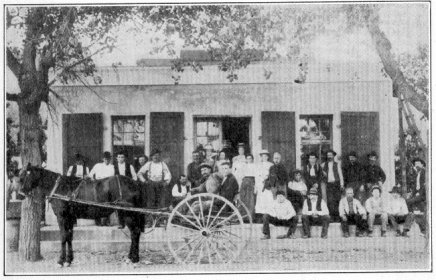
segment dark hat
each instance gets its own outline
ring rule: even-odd
[[[414,163],[418,161],[421,162],[425,167],[426,165],[425,161],[418,157],[416,159],[415,157],[412,161],[412,164],[416,164]]]
[[[371,193],[376,189],[378,189],[380,193],[382,192],[381,188],[377,185],[374,185],[371,189]]]
[[[245,148],[245,143],[238,143],[237,147],[239,147],[237,148],[241,147]]]
[[[208,169],[212,170],[212,166],[210,166],[210,165],[206,163],[202,163],[200,166],[200,170],[204,168],[210,168]]]
[[[111,153],[107,151],[106,150],[103,154],[103,158],[107,159],[111,159]]]
[[[401,188],[399,187],[394,186],[390,192],[391,193],[396,193],[401,194],[402,192],[401,193]]]
[[[309,192],[309,196],[310,194],[314,195],[318,195],[318,190],[315,188],[311,188]]]
[[[278,197],[278,195],[282,195],[285,196],[285,192],[281,190],[278,190],[276,194]]]
[[[294,177],[297,173],[298,174],[302,175],[302,171],[298,169],[297,169],[293,171],[293,172]]]
[[[318,154],[314,152],[310,152],[307,156],[308,160],[310,157],[311,156],[315,156],[313,157],[318,158]]]
[[[152,157],[156,154],[160,154],[162,152],[158,149],[156,148],[152,150],[150,154],[150,157]]]
[[[368,154],[368,158],[373,157],[373,156],[378,157],[377,153],[374,151],[373,151]]]
[[[357,158],[358,157],[356,152],[354,151],[350,151],[352,152],[349,152],[348,156],[352,156]]]
[[[123,150],[122,150],[118,152],[117,151],[117,155],[125,155],[123,156],[128,157],[128,155],[127,151]]]
[[[329,153],[331,153],[335,156],[338,154],[334,151],[335,150],[330,149],[326,151],[326,155]]]

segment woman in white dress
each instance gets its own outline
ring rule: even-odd
[[[255,213],[261,215],[267,212],[269,208],[273,201],[273,195],[270,189],[264,189],[264,184],[269,175],[269,171],[273,163],[268,161],[270,155],[267,150],[262,150],[260,154],[261,158],[261,162],[258,164],[256,180],[255,185],[256,183],[255,193],[256,191],[256,198]]]
[[[247,163],[247,161],[245,153],[245,144],[243,143],[239,143],[238,146],[238,155],[232,158],[232,172],[236,179],[240,188],[241,188],[242,180],[244,176],[243,172]]]

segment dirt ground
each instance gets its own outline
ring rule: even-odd
[[[71,267],[58,268],[56,264],[59,252],[51,251],[43,252],[44,259],[37,262],[19,262],[17,253],[6,253],[6,275],[22,274],[70,274],[98,273],[149,274],[203,272],[247,272],[272,271],[279,272],[346,271],[430,271],[430,258],[425,246],[425,239],[419,235],[409,238],[398,237],[348,238],[330,238],[326,240],[320,238],[285,240],[270,239],[266,241],[254,240],[241,255],[237,263],[222,265],[210,264],[190,265],[179,265],[174,263],[174,259],[166,248],[159,250],[154,250],[142,248],[140,254],[141,259],[139,263],[133,264],[126,262],[127,251],[111,252],[94,252],[76,251],[74,263]]]

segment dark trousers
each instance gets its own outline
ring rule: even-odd
[[[298,214],[301,210],[303,206],[304,201],[306,198],[306,196],[302,195],[301,192],[293,190],[288,190],[288,198],[294,207],[294,208],[297,213]]]
[[[327,183],[327,204],[330,215],[331,216],[333,221],[339,221],[339,203],[341,198],[342,192],[340,188],[340,184],[339,182],[335,182],[333,183]]]
[[[155,182],[151,181],[148,183],[147,190],[147,207],[150,208],[163,208],[165,207],[165,203],[166,187],[165,187],[163,182]]]
[[[420,229],[421,233],[425,234],[426,232],[426,224],[427,220],[425,212],[424,214],[418,214],[410,213],[409,216],[410,214],[412,221],[412,225],[414,220],[418,225]]]
[[[310,231],[312,225],[322,225],[322,231],[321,236],[326,236],[328,232],[328,229],[330,220],[330,216],[328,215],[319,216],[315,217],[310,215],[303,215],[302,218],[303,230],[303,234],[306,236],[311,236]]]
[[[348,214],[346,215],[347,221],[341,220],[341,228],[344,234],[345,233],[349,233],[349,225],[356,225],[356,234],[358,233],[365,232],[367,229],[367,221],[362,218],[362,215],[360,215],[355,213],[353,214]]]
[[[176,207],[178,203],[179,203],[185,199],[186,197],[186,196],[184,197],[172,197],[172,200],[171,205],[174,207]]]
[[[400,224],[404,224],[403,229],[404,230],[409,231],[413,222],[413,218],[412,214],[402,215],[396,216],[389,214],[388,216],[388,220],[389,220],[394,230],[397,231],[398,229],[398,225]]]
[[[289,236],[295,233],[298,221],[298,216],[295,216],[288,220],[279,219],[275,217],[273,217],[268,214],[264,214],[263,217],[263,234],[270,236],[270,226],[268,225],[272,224],[276,226],[284,226],[289,227],[287,234]]]

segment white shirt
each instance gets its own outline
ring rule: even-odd
[[[83,165],[76,165],[76,172],[75,177],[82,178],[84,177],[83,171],[84,167]],[[72,175],[73,167],[74,166],[70,166],[67,172],[67,176],[71,176]],[[90,168],[86,167],[86,174],[89,174],[89,169]]]
[[[420,185],[420,181],[421,171],[418,171],[418,174],[416,178],[416,190],[420,190],[421,186]]]
[[[396,199],[392,197],[389,199],[388,208],[388,214],[395,215],[402,215],[400,216],[406,215],[409,213],[407,205],[405,199],[401,197],[397,199]]]
[[[270,216],[275,217],[282,220],[288,220],[295,216],[296,214],[292,204],[289,200],[285,199],[284,202],[280,203],[277,198],[275,199],[267,211],[267,212]]]
[[[333,163],[334,163],[333,161],[329,161],[328,164],[328,182],[335,182],[334,174],[333,169]]]
[[[247,163],[244,167],[243,172],[243,176],[246,177],[255,177],[257,173],[257,169],[255,164],[253,163]]]
[[[302,181],[296,182],[298,181],[290,181],[288,184],[288,188],[295,191],[307,193],[307,188],[306,184]]]
[[[311,177],[312,175],[313,177],[316,176],[315,170],[315,166],[310,166],[310,172],[309,172]]]
[[[118,165],[119,174],[123,176],[126,176],[126,166],[125,162],[123,163],[117,163]],[[132,179],[136,181],[137,180],[137,176],[135,171],[132,165],[130,165],[130,170],[132,177]]]
[[[141,173],[143,176],[148,170],[148,177],[151,181],[155,182],[159,182],[163,180],[168,183],[171,181],[171,174],[167,166],[164,162],[160,162],[156,163],[149,161],[142,167],[141,168],[138,173]],[[163,175],[164,178],[162,178],[162,173]]]
[[[104,163],[97,163],[92,169],[88,176],[92,177],[90,178],[101,179],[116,175],[115,174],[114,164],[109,164],[107,165]]]
[[[172,196],[175,197],[185,197],[187,194],[187,185],[181,185],[181,192],[178,191],[178,186],[179,185],[175,184],[172,189]]]
[[[312,207],[311,211],[309,211],[307,202],[309,198],[305,200],[303,204],[302,213],[304,215],[309,215],[316,214],[321,216],[324,215],[329,215],[329,210],[328,210],[326,202],[322,199],[321,202],[321,211],[318,211],[316,208],[317,201],[311,201],[311,205]]]

